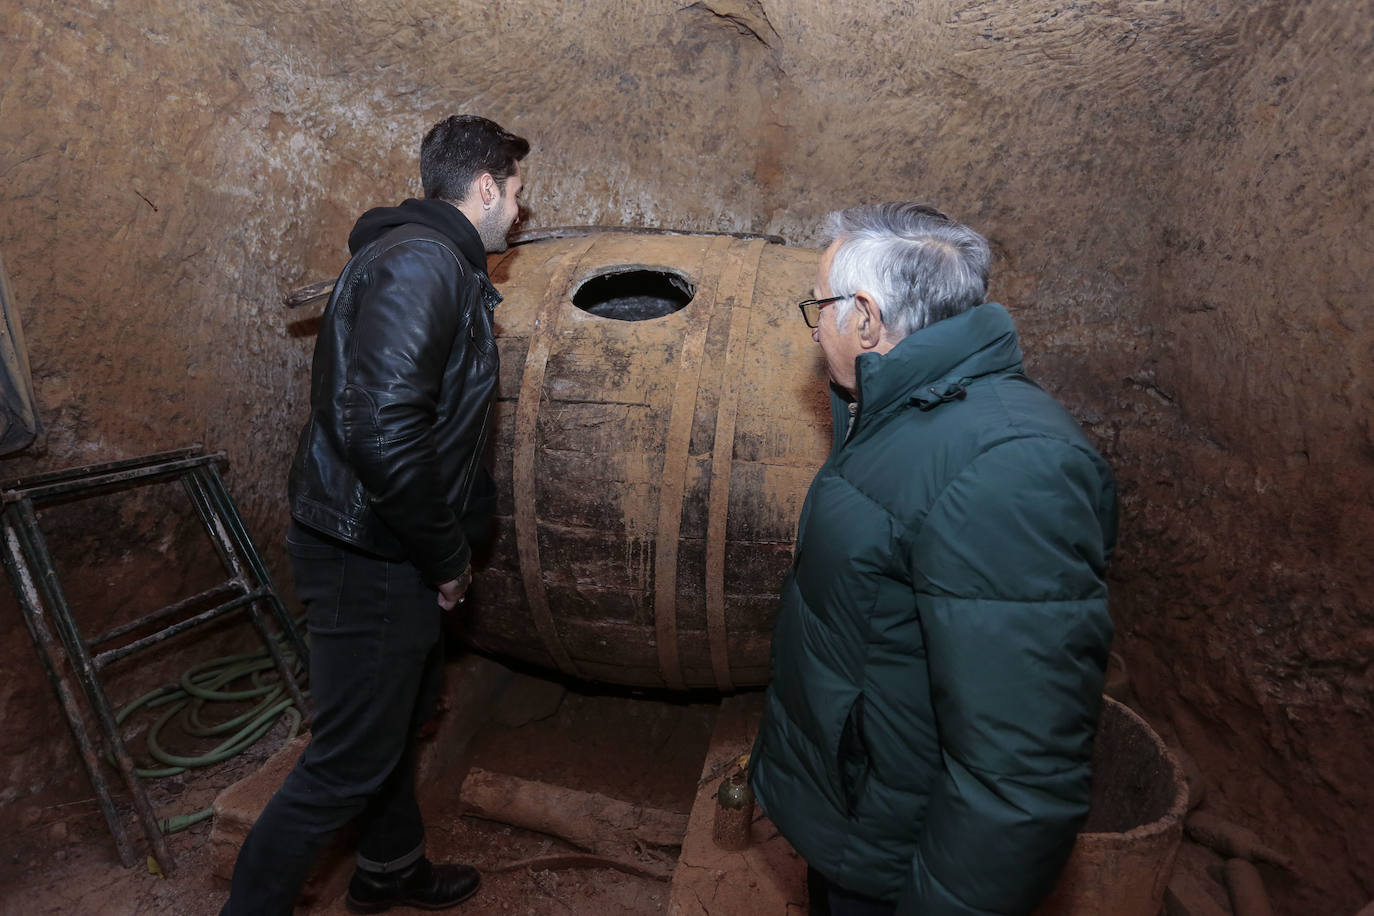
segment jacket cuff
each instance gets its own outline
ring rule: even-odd
[[[436,587],[440,584],[458,578],[469,565],[472,557],[472,550],[466,539],[462,539],[458,548],[448,556],[432,566],[427,566],[420,571],[429,585]]]

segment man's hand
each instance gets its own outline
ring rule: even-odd
[[[451,611],[465,600],[466,593],[472,581],[472,570],[470,564],[458,578],[442,583],[438,586],[438,604],[444,611]]]

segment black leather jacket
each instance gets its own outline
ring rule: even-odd
[[[301,434],[289,478],[290,511],[296,522],[381,557],[413,562],[432,585],[457,578],[470,562],[471,548],[462,526],[475,481],[486,472],[480,467],[499,367],[491,311],[501,298],[487,277],[485,251],[477,232],[457,208],[441,200],[409,200],[398,207],[368,210],[349,237],[353,256],[341,274],[322,319],[313,359],[310,414]]]

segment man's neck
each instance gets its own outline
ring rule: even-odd
[[[464,203],[450,201],[444,201],[459,210],[475,228],[478,226],[482,211],[479,203],[474,200],[470,200]]]

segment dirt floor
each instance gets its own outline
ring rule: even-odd
[[[430,856],[437,861],[470,861],[484,872],[483,888],[457,912],[522,916],[648,916],[669,911],[669,883],[605,868],[510,866],[578,851],[554,837],[468,815],[459,797],[463,779],[472,768],[602,795],[683,816],[690,812],[713,735],[728,718],[718,700],[685,702],[640,693],[572,689],[544,678],[516,674],[459,760],[423,788]],[[209,820],[168,838],[179,869],[166,878],[142,865],[126,869],[120,863],[90,790],[59,783],[49,794],[0,809],[0,916],[55,916],[99,914],[114,916],[214,916],[227,896],[226,882],[212,875]],[[286,741],[287,726],[281,722],[259,742],[220,766],[146,784],[159,815],[187,813],[206,807],[222,789],[253,773]],[[302,895],[297,916],[343,916],[342,894],[352,867],[345,836]],[[1176,868],[1221,912],[1228,912],[1221,857],[1195,844],[1184,843]],[[672,872],[681,850],[671,847],[637,847],[629,858]],[[140,854],[145,854],[127,798],[118,799]],[[1280,893],[1274,912],[1302,914],[1327,911],[1284,904]],[[742,891],[756,901],[763,893],[751,884]],[[688,855],[685,865],[716,868],[710,863],[694,862]],[[736,905],[718,912],[749,912]],[[1280,877],[1270,868],[1266,882]],[[1285,889],[1281,880],[1270,891]]]
[[[509,863],[571,851],[572,846],[547,836],[462,815],[457,792],[469,765],[606,795],[683,814],[690,809],[718,704],[714,702],[673,702],[632,695],[565,691],[561,686],[528,678],[517,680],[472,743],[466,760],[455,761],[452,779],[428,789],[428,851],[435,860],[470,860],[486,873],[481,891],[459,911],[475,914],[638,916],[667,910],[668,883],[609,870],[585,868],[500,870]],[[61,914],[109,914],[113,916],[208,916],[217,912],[226,895],[225,882],[210,875],[208,820],[168,838],[179,869],[170,877],[157,876],[144,867],[122,868],[94,798],[46,804],[39,798],[15,814],[16,826],[0,843],[0,914],[43,916]],[[159,814],[191,811],[208,806],[218,791],[251,772],[284,742],[286,727],[281,724],[248,751],[218,767],[175,778],[149,781],[149,790]],[[297,912],[329,916],[346,913],[340,898],[350,870],[346,855],[337,855],[313,881]],[[672,868],[676,849],[642,850]],[[135,823],[126,799],[120,799],[129,824]],[[141,856],[147,849],[135,840]]]

